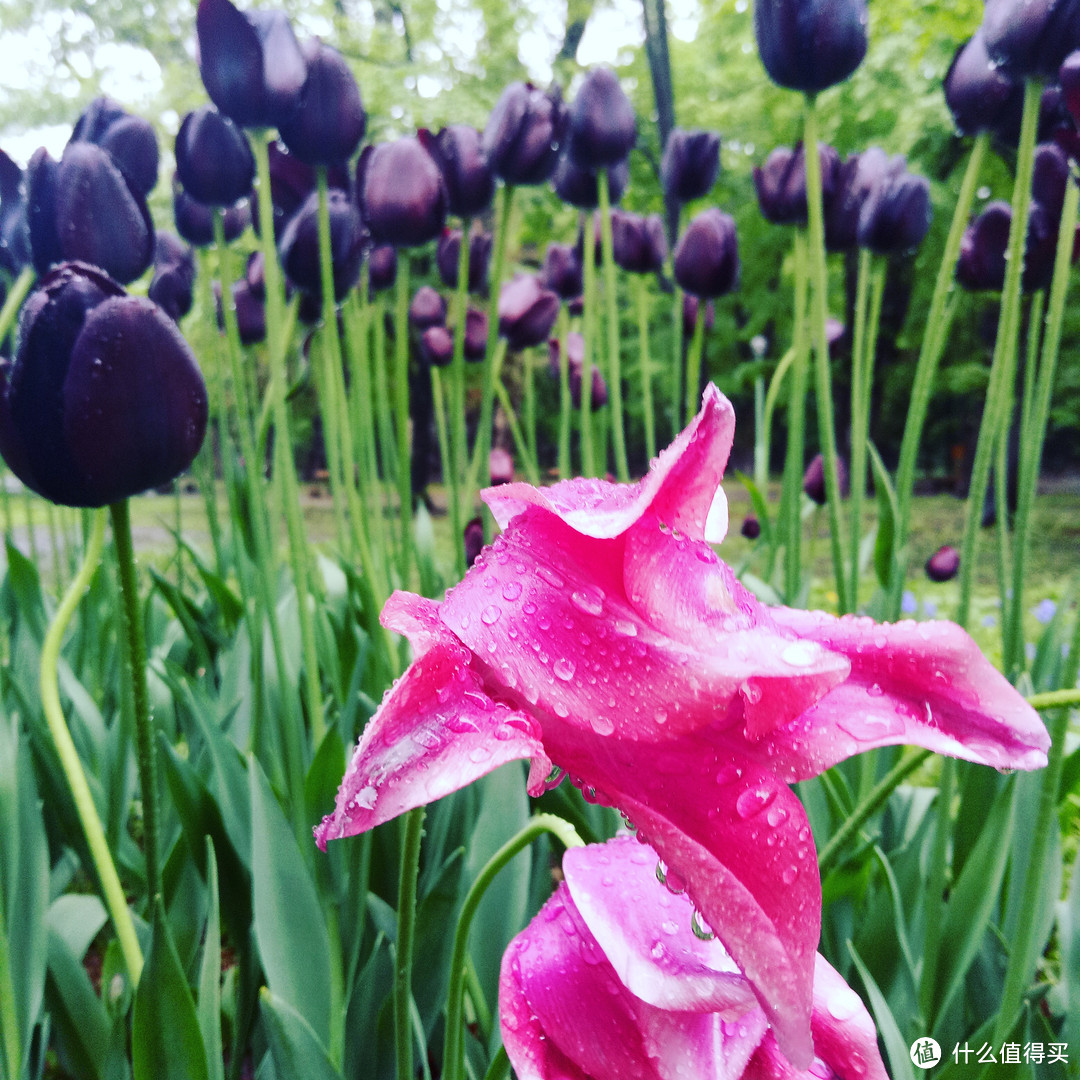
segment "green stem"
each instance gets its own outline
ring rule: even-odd
[[[123,605],[128,662],[132,683],[136,733],[137,763],[142,797],[144,848],[148,889],[151,900],[162,894],[162,887],[159,848],[160,835],[156,752],[157,748],[150,708],[146,671],[146,643],[138,591],[135,558],[131,531],[129,501],[123,498],[109,506]]]
[[[771,455],[771,432],[776,403],[786,375],[792,368],[796,354],[793,346],[782,356],[770,380],[765,394],[761,417],[760,453],[755,463],[755,481],[764,496],[769,477],[769,463]]]
[[[937,977],[941,928],[945,904],[944,897],[948,866],[949,844],[952,833],[952,804],[956,781],[956,761],[946,757],[942,762],[937,799],[937,809],[926,890],[927,900],[924,924],[923,953],[923,964],[920,974],[919,997],[922,1017],[930,1018]]]
[[[502,1080],[509,1075],[510,1065],[505,1046],[500,1045],[485,1074],[484,1080]]]
[[[496,394],[504,412],[529,483],[538,487],[541,483],[538,465],[533,457],[504,384],[499,379],[496,383]]]
[[[130,982],[133,987],[138,984],[143,962],[131,914],[85,774],[63,715],[58,690],[58,660],[63,637],[76,608],[101,560],[106,518],[105,508],[94,510],[83,561],[56,611],[43,643],[40,664],[40,689],[43,711],[75,804],[76,809],[101,885],[105,903],[114,927]]]
[[[36,272],[32,266],[25,266],[12,285],[0,310],[0,344],[5,339],[13,323],[24,300],[36,278]]]
[[[621,379],[621,366],[616,269],[614,260],[608,170],[603,168],[598,174],[598,186],[605,297],[607,313],[608,351],[608,373],[615,462],[617,479],[625,484],[630,480],[625,437]]]
[[[559,371],[560,407],[558,453],[558,471],[560,480],[568,479],[572,475],[571,436],[572,401],[569,378],[568,331],[569,316],[565,304],[560,304],[556,333],[559,344]]]
[[[703,296],[698,301],[694,331],[687,358],[686,379],[685,423],[690,424],[700,407],[699,392],[704,346],[704,338],[707,303]]]
[[[830,545],[840,615],[851,610],[844,568],[844,550],[838,456],[836,447],[827,331],[828,285],[824,236],[822,182],[818,146],[816,101],[813,95],[807,95],[804,131],[804,152],[808,214],[808,233],[812,294],[811,319],[815,358],[815,377],[819,442],[822,455],[830,531]]]
[[[471,219],[463,219],[457,270],[458,275],[454,301],[455,327],[450,389],[449,459],[450,475],[446,479],[449,486],[451,525],[457,578],[463,577],[465,570],[464,527],[471,511],[471,504],[463,501],[473,493],[466,490],[468,461],[466,410],[466,363],[464,353],[465,337],[468,308],[468,290]]]
[[[519,355],[522,367],[524,428],[523,430],[527,444],[530,460],[536,465],[539,460],[537,433],[535,376],[534,356],[531,349],[526,349]]]
[[[449,427],[446,414],[446,404],[441,373],[438,367],[432,366],[430,372],[436,428],[439,447],[441,467],[445,478],[449,474],[453,474],[452,455],[452,448],[450,444]],[[454,530],[455,544],[459,544],[461,539],[455,526]],[[451,496],[451,504],[456,500]]]
[[[1012,398],[1017,346],[1017,336],[1025,242],[1030,205],[1035,141],[1042,85],[1033,79],[1025,84],[1024,104],[1012,205],[1012,216],[998,328],[985,405],[976,448],[968,497],[960,566],[960,597],[956,620],[963,628],[969,622],[982,511],[993,456],[1001,430],[1006,424]]]
[[[649,345],[649,317],[650,299],[646,275],[637,275],[636,285],[639,356],[638,360],[641,384],[644,433],[647,461],[651,462],[657,454],[655,424],[655,413],[652,388],[652,372]]]
[[[677,284],[674,289],[672,301],[672,355],[671,406],[672,440],[679,432],[681,427],[680,420],[683,412],[684,340],[684,309],[685,293]]]
[[[397,480],[400,521],[399,575],[403,587],[408,587],[413,554],[412,502],[413,498],[409,438],[409,365],[410,353],[408,313],[410,298],[410,260],[406,251],[400,251],[396,283],[395,310],[394,414],[397,440]]]
[[[450,964],[450,982],[448,991],[444,1072],[445,1080],[460,1080],[464,1077],[462,1009],[468,940],[471,925],[484,894],[502,868],[516,855],[545,833],[553,834],[566,848],[583,846],[583,842],[571,825],[562,819],[549,814],[537,814],[490,858],[478,875],[465,898],[456,928]]]
[[[583,251],[583,306],[582,325],[583,351],[579,413],[580,450],[583,476],[595,477],[597,473],[596,449],[594,443],[594,428],[592,398],[593,366],[593,351],[595,342],[596,302],[595,243],[591,216],[585,216]],[[606,470],[606,460],[601,464]]]
[[[412,1037],[410,1018],[411,988],[419,864],[426,808],[422,806],[409,811],[401,820],[401,861],[399,879],[397,933],[394,972],[394,1023],[396,1052],[397,1080],[414,1080]]]
[[[1027,699],[1029,704],[1037,710],[1043,711],[1059,707],[1080,707],[1080,688],[1073,688],[1042,692],[1033,695]]]
[[[372,322],[373,334],[374,388],[376,407],[376,416],[384,484],[389,484],[396,475],[398,466],[393,429],[387,371],[386,340],[385,331],[386,309],[385,301],[381,294],[375,297]]]

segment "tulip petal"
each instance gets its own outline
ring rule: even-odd
[[[400,592],[388,603],[383,616],[388,625],[407,631],[419,655],[386,695],[362,735],[338,792],[335,810],[315,830],[316,841],[323,850],[329,840],[360,833],[412,809],[454,792],[509,761],[532,758],[529,789],[537,795],[552,767],[541,745],[538,725],[528,716],[491,697],[469,653],[438,620],[436,604]]]
[[[734,433],[734,412],[730,402],[710,383],[703,394],[701,410],[687,428],[654,460],[648,474],[634,486],[587,478],[562,481],[542,490],[520,482],[484,491],[483,496],[500,526],[505,529],[510,520],[532,504],[551,511],[582,535],[602,539],[617,537],[648,512],[692,539],[704,539],[708,523],[710,536],[721,536],[724,516],[713,502],[724,498],[720,483],[729,455]]]
[[[767,762],[789,781],[810,778],[855,753],[886,745],[909,744],[1001,769],[1032,769],[1044,766],[1050,739],[1040,718],[958,625],[942,621],[877,624],[865,618],[779,608],[770,610],[777,624],[802,638],[849,657],[852,674],[793,723],[746,749],[760,762]]]

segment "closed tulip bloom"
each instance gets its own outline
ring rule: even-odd
[[[619,267],[628,272],[641,274],[657,272],[662,269],[667,253],[664,223],[658,214],[644,216],[616,209],[611,216],[614,261]]]
[[[484,531],[482,519],[478,516],[470,520],[465,526],[463,540],[467,567],[471,567],[481,552],[484,546]]]
[[[400,246],[418,246],[436,238],[444,226],[447,209],[447,196],[441,173],[434,160],[416,137],[405,137],[391,142],[367,147],[361,155],[357,170],[357,190],[363,219],[376,243],[390,243]]]
[[[558,87],[546,93],[529,83],[516,82],[506,88],[492,111],[482,137],[482,148],[495,175],[510,185],[531,185],[544,183],[551,177],[555,169],[566,124],[566,112]]]
[[[762,62],[772,81],[786,88],[813,94],[846,80],[860,64],[867,50],[867,0],[755,0],[754,9],[755,34]]]
[[[1043,142],[1036,147],[1033,165],[1031,194],[1033,202],[1041,206],[1047,214],[1055,223],[1060,218],[1063,207],[1066,188],[1070,174],[1069,162],[1066,154],[1059,145],[1053,142]]]
[[[761,525],[759,520],[755,514],[748,514],[744,519],[740,530],[743,537],[750,540],[755,540],[761,535]]]
[[[1062,64],[1059,70],[1059,79],[1064,104],[1072,119],[1074,126],[1080,128],[1080,49],[1069,55]]]
[[[928,559],[925,565],[925,572],[932,581],[939,582],[945,582],[955,577],[958,572],[960,563],[960,555],[956,548],[950,545],[944,545],[932,554]]]
[[[200,0],[196,17],[199,68],[207,93],[218,108],[242,127],[275,127],[286,119],[295,107],[306,78],[306,66],[301,49],[288,18],[283,11],[256,11],[242,13],[228,0]]]
[[[583,291],[583,268],[581,259],[576,249],[570,245],[551,243],[546,250],[544,264],[541,276],[544,286],[558,294],[564,300],[571,300],[581,295]]]
[[[871,147],[861,153],[850,155],[838,171],[834,190],[824,207],[824,225],[826,248],[832,252],[853,250],[857,245],[859,222],[862,207],[873,190],[884,181],[889,172],[890,163],[888,155],[881,148]]]
[[[359,88],[351,69],[337,50],[316,39],[305,44],[303,51],[306,64],[306,76],[295,106],[278,124],[281,139],[290,152],[302,161],[312,166],[326,166],[343,163],[355,153],[364,135],[366,119]]]
[[[243,131],[211,105],[206,105],[186,115],[180,127],[175,146],[177,173],[185,191],[192,197],[205,205],[223,207],[232,205],[251,192],[255,171],[254,157]]]
[[[823,455],[818,453],[810,462],[805,471],[803,481],[803,491],[811,500],[819,505],[825,505],[827,498],[824,469],[824,460]],[[849,478],[847,464],[842,458],[837,458],[838,478],[841,497],[847,498],[849,492]]]
[[[688,293],[683,296],[682,315],[682,320],[684,337],[689,341],[695,330],[701,303],[696,295]],[[715,305],[711,299],[705,304],[704,323],[705,332],[711,331],[715,323]]]
[[[471,217],[481,213],[490,205],[494,194],[495,176],[482,148],[482,135],[477,129],[467,125],[458,124],[447,126],[434,135],[422,128],[418,133],[418,137],[435,160],[442,174],[447,191],[449,212],[463,218]]]
[[[536,276],[521,274],[503,285],[500,293],[498,305],[499,333],[507,339],[510,348],[516,350],[541,344],[547,340],[557,317],[559,308],[559,299],[556,294],[544,288]]]
[[[282,265],[288,278],[303,292],[321,298],[322,294],[318,217],[318,194],[314,192],[290,220],[283,233],[279,248]],[[328,193],[328,208],[330,223],[331,253],[335,300],[340,302],[359,279],[363,252],[363,231],[359,213],[346,192],[331,188]]]
[[[674,129],[669,135],[661,163],[661,181],[666,198],[682,203],[705,196],[715,183],[720,167],[720,136],[714,132]]]
[[[962,239],[956,270],[956,279],[961,286],[971,291],[1000,290],[1003,285],[1006,265],[1005,256],[1011,223],[1011,206],[1003,201],[995,201],[988,204],[978,216],[969,224]]]
[[[446,301],[433,287],[424,285],[420,287],[415,294],[410,304],[408,315],[410,325],[417,331],[422,331],[432,326],[445,324],[447,309]]]
[[[474,232],[470,237],[467,286],[470,293],[486,291],[489,265],[493,240],[491,233]],[[436,250],[436,265],[443,284],[450,289],[456,288],[458,283],[458,265],[462,235],[461,230],[453,229],[444,229],[439,239]]]
[[[609,67],[601,66],[592,69],[587,75],[568,113],[568,152],[572,160],[581,168],[593,171],[610,167],[626,158],[636,141],[636,119],[633,107],[620,85],[617,75]]]
[[[1018,126],[1022,108],[1023,84],[1010,77],[990,58],[981,27],[956,53],[944,80],[945,98],[959,133],[972,136],[983,130],[1011,129]]]
[[[432,366],[443,367],[449,366],[453,359],[454,341],[450,332],[444,325],[439,324],[430,326],[421,334],[419,343],[421,356],[425,362]]]
[[[801,141],[794,148],[778,147],[770,153],[764,165],[754,169],[753,175],[761,213],[773,224],[806,224],[808,218],[804,149]],[[840,172],[840,157],[833,147],[823,143],[818,145],[824,204],[828,204],[836,189]]]
[[[8,154],[0,150],[0,268],[16,275],[31,262],[32,254],[23,171]]]
[[[920,244],[929,229],[932,216],[929,183],[926,178],[908,172],[901,157],[884,179],[868,195],[861,208],[858,231],[858,243],[878,255],[888,255],[910,251]]]
[[[254,287],[248,281],[244,280],[233,284],[231,291],[241,344],[247,346],[259,343],[266,339],[267,329],[264,294]],[[219,315],[219,328],[224,329],[223,318]]]
[[[74,126],[71,142],[83,141],[93,143],[108,152],[123,173],[129,186],[141,196],[146,197],[156,185],[159,165],[159,152],[156,133],[148,121],[130,114],[118,103],[106,97],[93,99]]]
[[[566,360],[568,364],[568,379],[572,405],[576,408],[581,406],[584,360],[584,337],[578,332],[572,331],[566,335]],[[608,403],[608,388],[599,367],[594,364],[592,368],[590,402],[591,408],[594,412]],[[561,378],[560,369],[562,358],[562,344],[558,338],[550,338],[549,343],[549,369],[553,379],[557,381]]]
[[[481,362],[486,356],[489,321],[486,311],[471,307],[467,310],[465,320],[464,349],[465,360],[472,362]]]
[[[96,507],[106,505],[170,481],[189,466],[202,443],[207,417],[207,392],[193,354],[169,317],[152,300],[131,296],[98,269],[83,264],[67,264],[43,278],[22,309],[18,351],[0,390],[0,452],[13,472],[32,490],[61,505]]]
[[[559,159],[552,181],[556,194],[562,201],[581,209],[596,209],[599,204],[598,174],[580,166],[568,154],[563,154]],[[608,171],[609,199],[611,203],[616,203],[621,199],[629,180],[628,162],[624,159],[610,167]]]
[[[987,0],[983,16],[982,30],[990,58],[1011,78],[1054,78],[1066,57],[1080,46],[1080,0]]]
[[[699,298],[714,298],[730,292],[736,287],[739,271],[739,264],[736,229],[733,218],[714,207],[702,212],[693,219],[681,237],[675,250],[673,268],[675,279],[681,288]]]
[[[396,280],[397,270],[397,250],[392,244],[381,244],[373,247],[368,255],[369,290],[373,293],[386,290],[392,286]]]
[[[154,264],[154,274],[148,289],[148,297],[157,304],[176,322],[190,311],[193,301],[193,288],[195,276],[194,254],[192,248],[172,234],[159,231],[156,236]]]
[[[205,247],[214,243],[212,208],[189,195],[180,185],[178,176],[173,178],[173,215],[177,231],[184,240],[197,247]],[[251,223],[251,205],[245,200],[225,209],[223,215],[223,228],[226,241],[233,242]]]

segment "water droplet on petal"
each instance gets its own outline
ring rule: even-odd
[[[785,885],[789,886],[793,884],[797,877],[799,872],[797,867],[793,865],[789,865],[782,871],[782,880]]]
[[[495,624],[501,616],[501,608],[493,604],[484,608],[481,614],[481,621],[486,625],[490,626]]]
[[[741,818],[748,819],[757,814],[772,802],[776,793],[774,789],[754,786],[742,792],[736,800],[736,810]]]
[[[561,657],[555,661],[553,668],[553,672],[556,677],[563,681],[570,681],[573,677],[575,673],[575,665],[573,661],[565,657]]]
[[[355,796],[353,801],[357,806],[365,809],[369,809],[373,808],[376,802],[378,793],[376,788],[368,784]]]
[[[554,588],[562,588],[565,584],[564,580],[557,572],[546,566],[542,565],[537,568],[537,575]]]
[[[581,611],[594,616],[600,616],[603,612],[603,597],[595,590],[574,590],[571,595],[571,602]]]
[[[838,986],[829,993],[826,1002],[826,1007],[829,1013],[838,1021],[845,1021],[851,1019],[859,1009],[861,1005],[861,1000],[853,990],[846,986]]]
[[[691,917],[691,929],[695,937],[704,941],[709,941],[715,939],[715,933],[704,920],[695,907]]]
[[[781,660],[794,667],[808,667],[815,663],[819,654],[819,648],[813,641],[793,641],[785,647],[780,655]]]
[[[503,598],[511,602],[517,600],[520,596],[522,592],[522,586],[520,582],[516,581],[509,581],[503,585],[502,592]]]

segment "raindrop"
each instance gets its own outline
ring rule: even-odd
[[[603,598],[595,593],[582,590],[574,590],[571,595],[571,602],[580,610],[590,615],[597,616],[603,614]]]
[[[797,877],[799,872],[797,867],[793,865],[789,865],[782,871],[782,880],[785,885],[789,886],[793,884]]]
[[[796,667],[807,667],[816,662],[818,655],[818,648],[814,643],[806,641],[794,641],[785,647],[781,653],[780,657],[783,662]]]
[[[667,710],[662,707],[658,707],[654,713],[654,719],[657,724],[664,724],[668,718]]]
[[[553,668],[553,672],[556,677],[563,681],[568,681],[572,680],[575,672],[575,665],[573,661],[565,657],[561,657],[555,661]]]
[[[691,917],[691,929],[695,937],[704,941],[712,941],[715,937],[715,933],[704,921],[697,909],[695,908]]]
[[[857,994],[847,986],[840,987],[838,986],[828,994],[826,1001],[826,1007],[831,1016],[838,1021],[845,1021],[851,1019],[860,1008],[861,1002]]]
[[[502,592],[503,598],[511,602],[517,600],[520,596],[522,592],[522,585],[517,581],[510,581],[503,585]]]
[[[365,809],[371,809],[375,805],[378,793],[376,788],[368,784],[355,796],[353,801],[357,807]]]
[[[481,620],[485,625],[490,626],[495,624],[501,616],[501,608],[494,604],[486,606],[481,614]]]
[[[562,588],[565,584],[564,580],[557,572],[546,566],[542,565],[537,568],[537,573],[539,577],[554,588]]]
[[[596,734],[604,736],[611,735],[615,729],[614,722],[609,718],[598,714],[591,717],[590,724]]]
[[[740,794],[736,801],[736,811],[742,819],[749,819],[758,813],[771,803],[775,797],[775,790],[767,788],[751,787]]]

